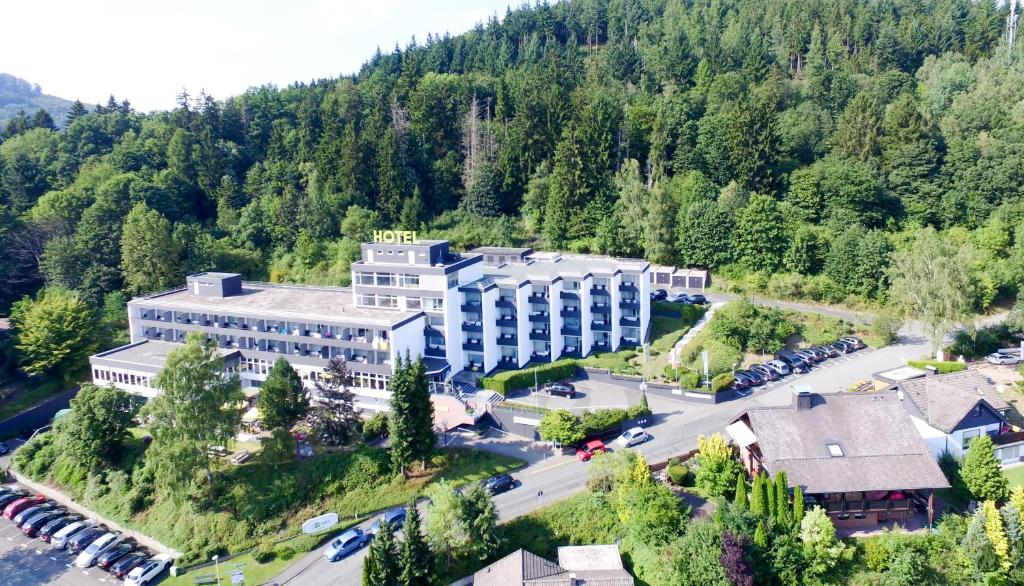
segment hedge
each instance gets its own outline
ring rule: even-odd
[[[531,368],[521,370],[501,372],[491,377],[484,377],[478,380],[482,387],[496,392],[506,396],[510,390],[532,387],[535,383],[542,384],[561,380],[575,376],[578,365],[574,359],[565,359]]]
[[[946,361],[922,360],[920,361],[908,361],[909,366],[920,369],[924,369],[928,366],[932,366],[936,368],[939,374],[946,374],[963,371],[967,368],[966,364],[956,361]]]
[[[711,382],[711,392],[716,393],[724,391],[732,385],[735,379],[732,373],[723,373],[714,377]]]

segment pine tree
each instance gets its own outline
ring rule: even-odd
[[[346,362],[343,356],[337,356],[330,359],[321,376],[317,377],[316,384],[315,403],[310,410],[307,420],[311,428],[317,430],[319,436],[327,443],[335,445],[341,444],[353,435],[359,418],[354,406],[355,397],[350,389],[354,383],[353,377],[347,368]]]
[[[422,521],[414,499],[407,507],[407,517],[403,527],[404,538],[402,542],[400,555],[401,573],[399,583],[403,586],[430,586],[430,567],[432,560],[431,552],[422,532]]]
[[[775,486],[777,509],[775,519],[779,525],[784,527],[788,525],[790,519],[789,500],[787,481],[787,477],[785,471],[780,471],[775,478]]]
[[[673,264],[675,260],[674,239],[674,225],[676,213],[674,203],[660,182],[650,192],[647,204],[648,211],[645,224],[645,233],[644,248],[645,258],[653,263],[662,264]]]
[[[739,508],[745,510],[749,508],[746,484],[745,474],[742,472],[737,475],[737,483],[733,503]]]
[[[309,406],[309,399],[301,378],[287,360],[283,357],[279,357],[270,370],[265,381],[261,386],[257,404],[260,414],[260,420],[264,429],[289,428],[299,419],[305,416]]]
[[[985,434],[972,440],[963,461],[960,475],[976,500],[992,500],[998,502],[1004,501],[1009,495],[1009,488],[1008,481],[995,457],[993,444],[991,438]]]
[[[800,485],[796,485],[793,490],[793,520],[796,527],[801,525],[804,515],[804,506],[805,506],[802,489]]]
[[[490,493],[481,486],[477,484],[464,495],[461,512],[462,522],[466,529],[468,543],[477,559],[481,561],[488,560],[497,550],[499,545],[497,529],[497,512]],[[649,470],[644,464],[648,479],[650,478]]]
[[[380,529],[374,537],[369,546],[363,566],[362,586],[392,586],[398,582],[400,571],[398,563],[398,550],[393,529],[389,523],[382,523]]]
[[[389,419],[389,431],[393,466],[405,475],[411,463],[417,460],[424,461],[433,452],[437,440],[433,427],[433,406],[430,398],[429,387],[422,358],[413,363],[407,351],[405,359],[398,358],[390,384],[391,398],[391,415]]]
[[[754,544],[763,549],[767,548],[768,544],[766,527],[763,519],[760,519],[755,530],[753,541]]]
[[[72,104],[68,111],[65,121],[65,126],[69,125],[78,118],[87,114],[89,112],[81,101],[76,99]]]
[[[763,473],[754,476],[752,487],[752,493],[750,503],[750,509],[752,513],[761,518],[765,517],[767,510],[767,505],[764,487],[765,482]]]
[[[764,486],[767,497],[767,516],[770,521],[776,519],[779,513],[779,506],[778,493],[771,477],[767,477]]]

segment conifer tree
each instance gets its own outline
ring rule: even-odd
[[[394,467],[405,474],[412,463],[417,460],[425,461],[435,448],[436,436],[433,427],[433,408],[429,392],[429,387],[422,358],[413,363],[407,351],[405,359],[397,358],[390,386],[391,396],[391,414],[389,418],[389,432],[391,443],[391,454]]]
[[[763,518],[767,511],[767,504],[764,489],[764,475],[761,473],[754,477],[752,485],[752,494],[750,502],[750,510],[757,516]]]
[[[756,528],[753,540],[754,544],[761,548],[766,548],[768,544],[765,524],[763,519],[760,519]]]
[[[770,476],[765,479],[764,489],[766,493],[767,511],[767,516],[770,520],[777,519],[779,508],[778,494],[771,477]]]
[[[734,501],[733,501],[736,506],[741,509],[748,509],[749,506],[745,478],[745,474],[741,472],[737,476],[737,485],[735,490]]]
[[[793,492],[793,521],[796,526],[800,525],[804,516],[804,502],[802,489],[799,485],[795,485]]]
[[[1006,534],[1001,516],[994,501],[988,500],[982,505],[985,515],[985,532],[988,537],[1004,571],[1008,571],[1011,566],[1009,555],[1009,541]]]
[[[971,441],[960,472],[967,487],[976,500],[990,500],[1001,502],[1009,496],[1009,489],[1008,480],[1003,474],[999,464],[995,457],[993,444],[991,438],[984,434]]]
[[[398,582],[400,572],[400,568],[397,563],[398,557],[397,546],[393,529],[389,523],[382,523],[380,529],[371,542],[363,566],[362,586],[392,586]]]
[[[778,524],[782,526],[786,526],[790,518],[789,503],[789,499],[786,472],[780,471],[775,478],[775,486],[777,509],[775,518]]]
[[[407,507],[407,517],[403,527],[404,539],[401,545],[400,559],[401,571],[399,582],[402,586],[430,586],[430,573],[431,553],[422,531],[422,521],[414,499]]]
[[[309,400],[301,378],[287,360],[283,357],[279,357],[270,370],[265,381],[261,387],[259,396],[257,400],[257,406],[260,412],[260,420],[264,429],[289,428],[299,419],[305,416],[309,406]]]

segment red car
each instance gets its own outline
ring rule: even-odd
[[[590,460],[595,454],[607,452],[604,443],[600,440],[591,440],[576,450],[576,455],[581,461],[586,462]]]
[[[28,507],[40,504],[47,500],[45,496],[41,495],[36,495],[32,496],[24,497],[9,504],[4,511],[4,517],[11,519],[16,515]]]

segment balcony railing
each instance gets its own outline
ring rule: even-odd
[[[560,292],[560,299],[567,300],[579,300],[579,295],[578,290],[564,290]]]
[[[580,326],[563,326],[561,329],[561,334],[565,336],[581,336],[581,330]]]
[[[471,341],[467,341],[462,344],[462,347],[464,350],[481,352],[483,351],[483,347],[482,342],[478,341],[475,342]]]
[[[500,346],[517,346],[517,336],[513,335],[500,335],[497,339],[497,344]]]
[[[637,291],[636,283],[632,282],[627,282],[625,281],[620,284],[619,289],[620,291],[625,292]]]
[[[502,326],[515,326],[517,323],[517,317],[513,315],[499,315],[496,319],[497,325]]]
[[[496,307],[502,307],[511,309],[515,309],[515,302],[513,298],[499,297],[496,303]]]
[[[542,331],[532,330],[529,334],[529,339],[539,341],[550,341],[550,331]]]
[[[543,295],[531,294],[528,298],[530,303],[539,304],[548,304],[548,300],[547,295]]]
[[[610,293],[605,286],[596,286],[591,289],[591,294],[597,296],[610,296]]]
[[[607,314],[611,312],[611,308],[610,305],[606,303],[600,304],[594,304],[591,308],[591,312],[594,313]]]
[[[620,318],[620,325],[628,327],[638,327],[640,324],[640,318],[635,316],[633,317],[628,317],[624,316]]]
[[[591,322],[591,329],[597,331],[611,331],[611,321],[605,321],[601,322]]]
[[[462,331],[477,332],[481,332],[483,328],[482,322],[476,321],[464,321],[462,325]]]
[[[640,305],[639,301],[635,300],[623,300],[619,302],[619,307],[623,309],[639,309]]]
[[[446,348],[443,346],[436,346],[428,345],[425,349],[425,355],[432,357],[440,357],[442,358],[446,356]]]
[[[561,309],[560,312],[561,317],[577,317],[580,313],[579,307],[575,306],[568,306]]]
[[[461,305],[461,311],[469,313],[478,313],[482,310],[482,306],[480,302],[469,302]]]
[[[531,312],[529,319],[532,322],[544,322],[549,321],[549,314],[546,312]]]

